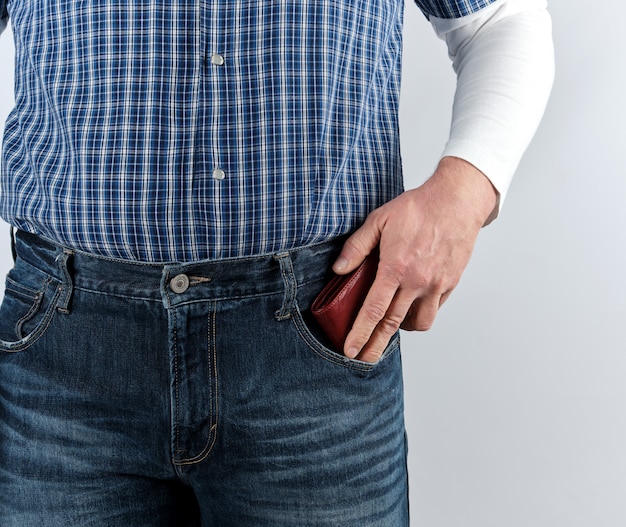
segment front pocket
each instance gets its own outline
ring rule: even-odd
[[[3,301],[0,307],[0,348],[6,351],[15,352],[24,350],[38,339],[49,325],[56,310],[56,304],[59,297],[61,286],[59,281],[28,265],[20,265],[10,271],[7,277]]]
[[[319,356],[328,361],[347,368],[362,372],[370,372],[399,349],[399,333],[396,333],[391,339],[380,358],[376,363],[370,363],[348,358],[337,350],[332,349],[331,345],[312,316],[309,311],[301,312],[296,303],[292,318],[296,330],[300,337],[307,345],[311,349]]]

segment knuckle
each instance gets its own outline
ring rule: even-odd
[[[382,270],[386,275],[394,279],[395,282],[401,282],[406,275],[408,274],[409,268],[408,262],[400,260],[395,260],[386,262]]]
[[[427,284],[428,280],[417,270],[414,267],[410,261],[398,260],[393,260],[379,264],[378,275],[381,279],[381,282],[385,283],[389,287],[401,288],[405,289],[416,290]]]
[[[448,284],[447,280],[443,277],[434,277],[431,281],[430,288],[433,294],[438,295],[442,295],[448,288]]]
[[[413,290],[419,290],[430,289],[434,279],[433,273],[410,258],[395,258],[382,262],[379,266],[379,270],[383,276],[387,277],[389,280],[398,285],[402,284],[403,288],[409,288]]]
[[[386,336],[390,336],[396,333],[402,324],[403,320],[395,316],[387,317],[382,319],[378,326],[381,332]]]
[[[418,289],[425,292],[429,296],[439,296],[445,293],[450,288],[448,279],[444,275],[433,273],[422,273],[413,280],[413,286]]]
[[[381,207],[379,207],[374,209],[367,215],[366,222],[374,222],[374,223],[383,215],[383,211]]]
[[[424,290],[428,288],[429,288],[431,282],[428,276],[422,273],[423,274],[419,274],[412,280],[412,284],[413,288],[420,290]]]
[[[347,240],[344,244],[343,250],[350,256],[354,256],[368,253],[366,241],[360,237],[355,235]]]
[[[386,313],[386,308],[381,304],[371,304],[364,309],[364,313],[365,317],[368,322],[376,324],[383,319]]]

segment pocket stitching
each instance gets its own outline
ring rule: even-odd
[[[5,290],[9,290],[30,300],[34,299],[35,296],[41,292],[30,288],[20,284],[14,280],[7,276],[5,286]]]
[[[343,356],[320,343],[311,332],[303,318],[299,308],[296,303],[292,317],[296,331],[307,346],[320,357],[328,362],[356,371],[368,373],[392,355],[397,345],[398,336],[394,335],[387,346],[385,351],[379,360],[374,363],[368,363],[360,361]]]
[[[57,302],[63,288],[60,285],[56,290],[52,298],[48,309],[44,314],[41,322],[32,333],[14,342],[0,340],[0,350],[9,353],[15,353],[24,351],[34,344],[45,332],[49,326],[53,318],[57,308]],[[51,279],[46,283],[46,287],[50,286]],[[42,300],[45,294],[40,294]],[[28,312],[32,311],[32,307]]]
[[[44,283],[41,289],[37,291],[35,295],[32,299],[32,304],[30,308],[25,315],[16,322],[16,326],[15,330],[19,340],[23,339],[27,336],[22,334],[22,328],[26,322],[27,322],[38,312],[44,297],[44,294],[48,287],[52,279],[47,278]]]

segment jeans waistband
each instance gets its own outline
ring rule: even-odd
[[[285,292],[287,272],[294,286],[299,287],[308,283],[321,281],[328,277],[330,267],[340,251],[344,237],[275,254],[238,258],[187,263],[153,264],[108,259],[65,248],[34,234],[18,230],[15,239],[17,258],[63,282],[71,278],[71,287],[110,294],[165,302],[167,307],[200,300],[214,300],[239,298]]]

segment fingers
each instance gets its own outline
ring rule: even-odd
[[[345,352],[346,356],[366,362],[375,362],[379,360],[390,340],[400,327],[415,297],[415,292],[404,289],[395,290],[378,288],[373,287],[365,301],[361,310],[346,341]],[[389,291],[394,291],[395,293],[389,299]]]
[[[345,351],[346,356],[367,362],[375,362],[379,360],[393,335],[400,329],[411,331],[428,331],[432,326],[442,303],[443,295],[433,294],[415,300],[415,291],[399,290],[382,316],[382,309],[378,299],[373,299],[373,305],[369,306],[366,300],[352,329],[346,340]]]
[[[431,329],[439,309],[451,292],[448,292],[442,295],[436,294],[417,299],[410,307],[400,327],[404,330],[411,331],[426,331]]]
[[[346,274],[357,268],[365,258],[369,254],[378,246],[380,239],[381,231],[378,225],[376,213],[372,213],[361,227],[356,231],[346,240],[338,257],[333,266],[333,271],[337,274]]]
[[[382,260],[379,264],[375,281],[369,291],[344,345],[344,353],[347,357],[372,362],[377,360],[382,354],[389,341],[402,325],[407,328],[407,313],[410,313],[408,326],[416,325],[423,329],[427,329],[433,324],[438,309],[442,291],[436,287],[440,281],[415,272],[412,265],[407,265],[405,259]]]
[[[344,353],[348,358],[356,358],[365,362],[375,362],[379,360],[390,340],[399,329],[425,331],[431,328],[441,306],[453,291],[434,288],[432,281],[422,287],[411,287],[403,286],[401,276],[382,267],[364,302],[362,307],[345,342]]]
[[[432,326],[439,309],[459,281],[471,255],[478,232],[484,222],[482,206],[479,211],[473,204],[477,193],[471,181],[458,177],[457,173],[446,168],[450,161],[421,187],[403,193],[371,213],[363,225],[345,243],[333,269],[337,274],[345,274],[355,269],[378,244],[380,254],[380,263],[375,280],[345,342],[344,352],[347,357],[373,362],[379,359],[389,340],[400,327],[409,330],[427,330]]]

